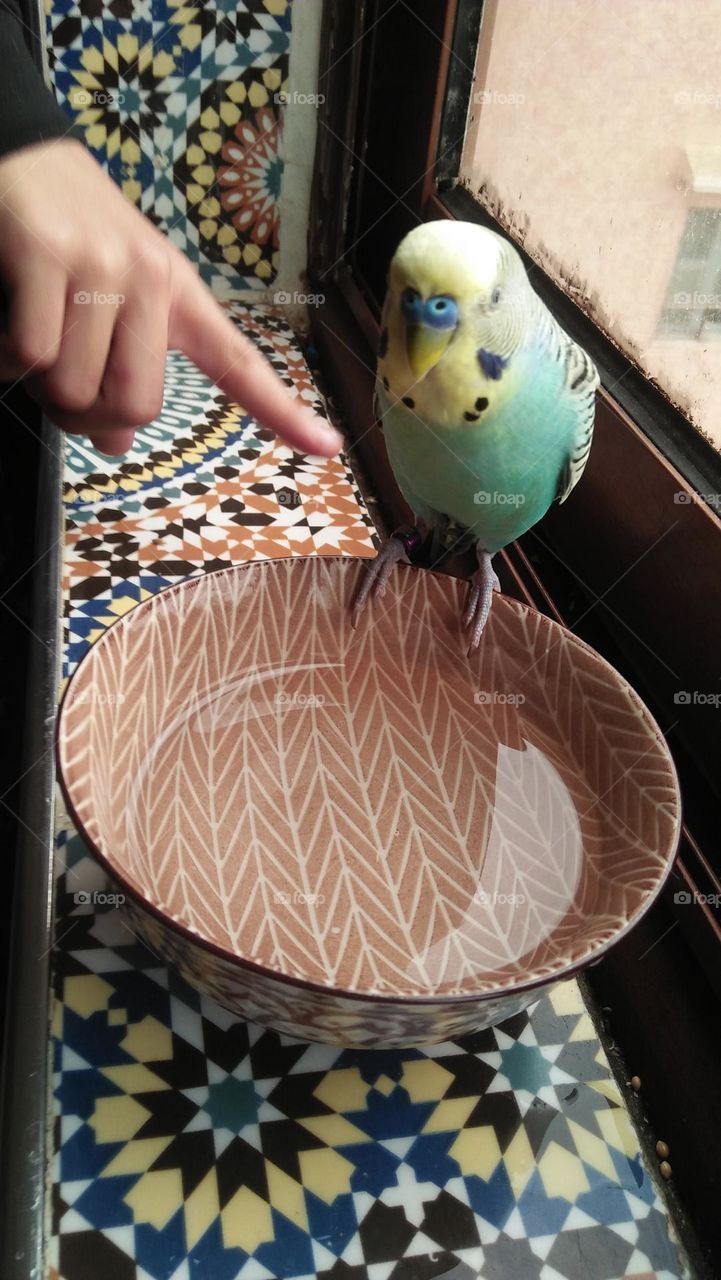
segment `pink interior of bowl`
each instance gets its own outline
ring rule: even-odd
[[[345,990],[409,996],[491,991],[554,976],[594,956],[645,909],[667,873],[678,838],[679,807],[676,775],[663,737],[636,695],[611,668],[570,633],[516,602],[496,596],[479,652],[468,659],[459,620],[465,586],[451,579],[399,566],[384,599],[373,602],[353,632],[348,608],[365,566],[349,558],[316,557],[256,563],[194,579],[159,594],[112,627],[83,660],[67,692],[59,732],[59,760],[66,794],[84,835],[128,889],[206,942],[279,973]]]

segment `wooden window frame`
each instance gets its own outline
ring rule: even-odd
[[[645,1077],[647,1112],[671,1146],[679,1182],[686,1188],[686,1207],[703,1242],[699,1266],[708,1261],[721,1273],[721,1226],[714,1208],[721,1190],[721,1167],[708,1169],[708,1131],[721,1128],[721,910],[699,898],[721,893],[719,826],[721,711],[673,702],[678,691],[720,689],[717,654],[721,644],[721,592],[716,588],[721,556],[721,519],[699,495],[721,493],[721,457],[674,406],[517,244],[539,293],[569,331],[591,353],[601,373],[594,446],[582,481],[561,510],[555,505],[541,523],[496,558],[503,589],[567,624],[602,653],[640,690],[667,736],[681,777],[685,819],[680,853],[666,893],[632,935],[591,971],[591,982],[602,1003],[613,1010],[612,1030],[638,1074]],[[383,274],[400,236],[421,220],[456,217],[483,222],[514,238],[456,181],[483,7],[479,0],[364,0],[352,5],[325,0],[319,78],[325,101],[320,113],[309,239],[309,272],[312,288],[327,299],[311,316],[312,338],[343,416],[350,454],[383,533],[411,518],[393,477],[372,408]],[[684,1036],[659,1045],[656,1031],[670,1016]],[[686,1066],[698,1083],[679,1100],[678,1075]],[[455,556],[442,569],[464,576],[471,562]],[[674,902],[679,890],[695,896],[691,906]],[[456,71],[451,95],[447,92],[451,63]]]

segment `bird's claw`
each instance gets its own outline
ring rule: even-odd
[[[472,578],[462,621],[464,630],[470,630],[470,639],[468,651],[468,657],[477,649],[490,611],[493,592],[501,590],[499,580],[492,567],[490,554],[479,551],[479,568]]]
[[[388,580],[395,564],[400,562],[411,564],[408,553],[420,543],[420,536],[416,530],[399,530],[385,542],[378,555],[370,563],[352,607],[351,618],[351,626],[356,630],[361,615],[372,591],[382,599],[385,593]]]

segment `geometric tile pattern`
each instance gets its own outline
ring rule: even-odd
[[[424,1050],[346,1050],[302,1042],[242,1021],[196,993],[138,942],[116,909],[74,904],[63,912],[66,930],[56,961],[56,1144],[53,1260],[64,1280],[103,1275],[108,1280],[268,1277],[373,1280],[435,1276],[579,1280],[579,1256],[588,1276],[603,1280],[632,1276],[670,1280],[685,1274],[656,1190],[575,982],[563,984],[533,1009],[493,1029]],[[57,886],[61,900],[101,882],[77,835],[58,849],[67,867]]]
[[[133,450],[118,461],[102,457],[82,441],[69,443],[65,491],[66,532],[64,576],[64,603],[66,622],[65,670],[68,675],[89,644],[112,622],[149,595],[188,576],[250,560],[313,554],[373,555],[373,527],[345,461],[300,457],[223,396],[183,356],[171,352],[163,413],[153,425],[138,432]],[[233,304],[228,308],[293,392],[320,411],[323,407],[294,338],[282,319],[266,310]]]
[[[59,803],[57,821],[54,975],[53,1220],[47,1260],[50,1280],[426,1280],[581,1280],[674,1280],[689,1274],[576,981],[562,984],[533,1008],[497,1027],[426,1049],[360,1050],[309,1044],[238,1019],[191,988],[137,939]],[[137,601],[184,577],[245,558],[313,552],[372,554],[371,525],[345,463],[295,459],[179,360],[170,359],[177,394],[158,427],[118,464],[70,447],[66,492],[66,671],[71,670],[92,640]],[[276,365],[299,394],[313,394],[299,350],[281,324],[269,318],[261,341],[272,348]],[[237,314],[259,336],[264,321],[258,311]]]
[[[287,75],[291,17],[291,0],[238,0],[182,4],[179,0],[147,0],[139,5],[127,0],[51,0],[47,17],[47,41],[52,81],[56,94],[91,150],[129,198],[184,251],[206,281],[221,295],[243,288],[265,288],[276,275],[278,250],[278,207],[282,170],[280,102]]]

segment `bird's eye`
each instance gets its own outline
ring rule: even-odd
[[[501,301],[501,292],[500,288],[496,287],[493,291],[491,297],[491,304],[496,305]]]

